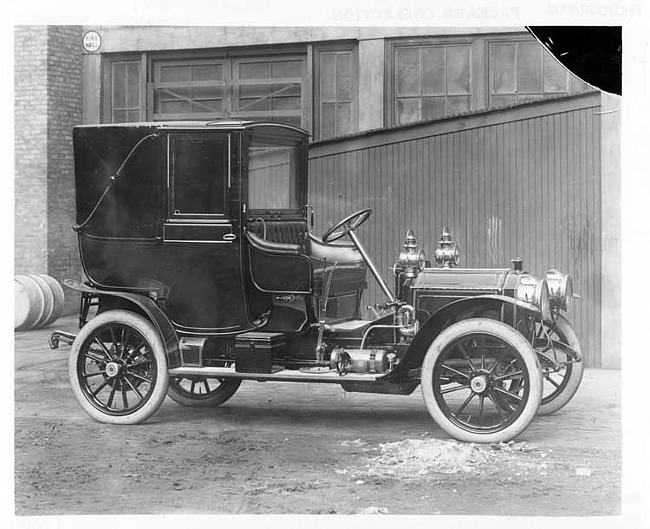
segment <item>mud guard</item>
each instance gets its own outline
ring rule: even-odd
[[[473,317],[477,317],[490,311],[497,311],[500,316],[505,305],[511,305],[514,309],[516,315],[518,309],[525,313],[531,313],[541,318],[541,311],[534,305],[510,297],[499,295],[481,295],[455,301],[443,307],[424,322],[399,365],[382,380],[396,382],[406,379],[409,371],[420,368],[430,345],[440,332],[450,325],[459,321]]]
[[[147,296],[136,293],[116,291],[101,291],[96,289],[72,280],[67,279],[62,282],[67,287],[80,292],[90,294],[98,297],[111,297],[123,299],[138,307],[144,314],[154,325],[159,333],[165,347],[169,369],[181,366],[181,360],[178,336],[170,320],[152,299]]]

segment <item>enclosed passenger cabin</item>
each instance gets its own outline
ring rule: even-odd
[[[84,272],[93,286],[102,290],[135,291],[156,299],[181,334],[226,335],[262,327],[266,330],[301,331],[318,318],[319,297],[324,294],[326,272],[334,274],[328,288],[327,319],[334,322],[358,317],[360,296],[365,284],[365,263],[352,245],[325,244],[309,232],[307,208],[307,132],[289,125],[238,121],[128,124],[75,127],[74,134],[75,172],[79,245]]]

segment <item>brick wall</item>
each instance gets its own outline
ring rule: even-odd
[[[82,277],[76,236],[71,228],[75,223],[74,166],[72,143],[72,128],[81,123],[82,117],[81,61],[82,55],[81,48],[82,28],[78,26],[50,26],[48,33],[48,107],[47,111],[48,161],[47,183],[48,227],[48,273],[57,279]],[[71,312],[78,310],[76,297],[68,295],[68,308]],[[69,290],[65,294],[72,294]]]
[[[47,56],[47,26],[18,26],[15,31],[14,38],[15,60],[14,69],[15,117],[15,180],[14,184],[15,200],[15,253],[14,261],[15,273],[47,273],[47,234],[48,224],[46,207],[47,197]]]
[[[72,143],[72,127],[81,123],[81,46],[82,28],[78,26],[20,26],[15,29],[15,255],[15,273],[47,273],[60,281],[64,278],[79,278],[81,273],[76,238],[70,227],[75,223],[74,174]],[[71,313],[78,309],[78,298],[66,289],[66,313]]]

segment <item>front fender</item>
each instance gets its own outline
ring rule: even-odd
[[[413,340],[401,362],[386,378],[393,381],[403,379],[408,374],[409,370],[420,368],[430,345],[443,330],[456,322],[471,318],[486,317],[486,313],[493,313],[495,318],[505,321],[505,313],[504,308],[510,306],[513,310],[513,321],[517,321],[517,313],[531,314],[541,318],[541,311],[534,305],[510,297],[499,295],[480,295],[455,301],[443,307],[427,319],[422,325],[418,333]]]
[[[158,331],[165,346],[168,364],[168,368],[180,367],[181,363],[179,340],[175,330],[170,320],[152,299],[144,295],[136,293],[116,291],[101,291],[83,284],[70,280],[63,280],[64,285],[74,290],[84,293],[90,294],[99,298],[104,297],[111,297],[124,300],[140,309],[144,314],[154,325]]]

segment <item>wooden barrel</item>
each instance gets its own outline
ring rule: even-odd
[[[45,311],[45,297],[37,281],[31,277],[24,275],[19,275],[14,277],[14,298],[15,330],[20,331],[29,329],[35,326],[41,319]]]
[[[63,289],[56,279],[45,274],[17,275],[14,279],[14,313],[15,317],[14,326],[15,331],[22,331],[38,327],[50,325],[60,317],[63,311],[65,300]]]
[[[49,318],[44,318],[40,326],[47,326],[55,322],[61,315],[63,311],[65,302],[65,297],[63,289],[58,281],[49,275],[40,274],[34,278],[40,278],[49,287],[49,291],[53,299],[53,305],[51,314]]]
[[[27,276],[35,281],[43,294],[44,304],[43,312],[40,318],[33,326],[34,328],[43,326],[44,322],[50,319],[52,315],[54,307],[54,296],[48,283],[41,277],[38,275],[30,274]]]

